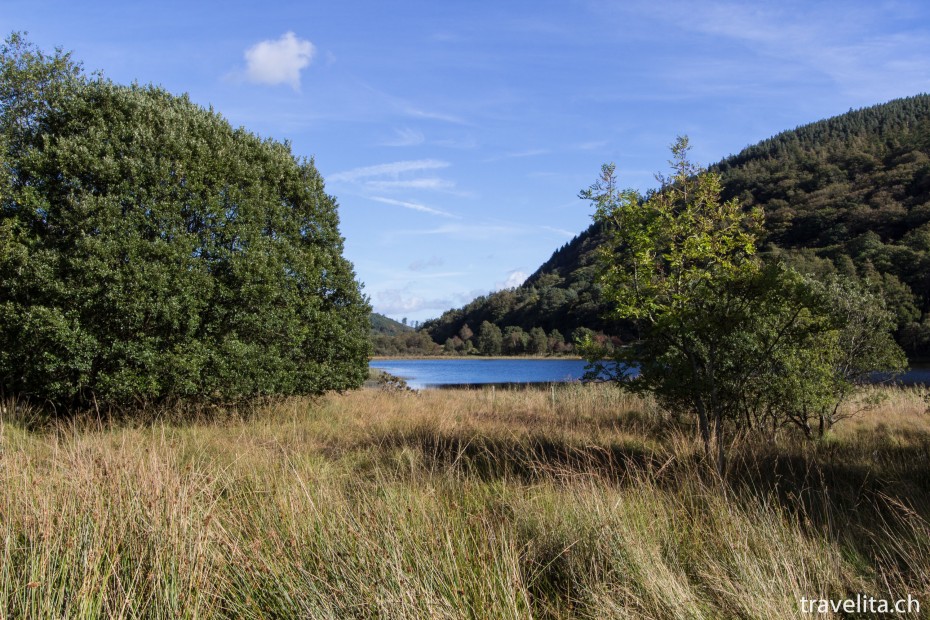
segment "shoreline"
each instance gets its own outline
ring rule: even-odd
[[[573,355],[555,356],[490,356],[468,355],[437,355],[433,356],[416,355],[412,356],[371,356],[368,361],[417,361],[440,360],[539,360],[543,361],[552,360],[571,360],[584,361],[582,357]]]

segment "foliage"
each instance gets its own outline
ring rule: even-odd
[[[657,324],[664,317],[680,313],[699,300],[705,289],[741,273],[754,271],[757,267],[750,259],[755,253],[755,236],[761,224],[761,211],[744,213],[736,201],[720,201],[720,175],[703,172],[687,160],[688,141],[681,137],[672,147],[674,175],[662,180],[662,187],[643,201],[636,191],[617,189],[614,165],[603,165],[600,179],[580,196],[595,204],[594,219],[604,228],[605,239],[597,250],[601,266],[600,279],[615,316]]]
[[[700,170],[687,160],[688,139],[680,138],[672,147],[673,177],[660,179],[663,187],[643,200],[635,190],[619,190],[613,164],[603,165],[600,178],[579,196],[595,204],[594,220],[602,226],[605,237],[598,249],[605,297],[611,300],[611,316],[633,321],[640,333],[636,347],[619,350],[615,355],[614,378],[655,393],[673,406],[697,413],[706,448],[710,451],[712,437],[711,422],[718,447],[722,451],[722,421],[732,414],[739,394],[727,394],[726,388],[741,382],[739,359],[733,359],[732,335],[743,327],[744,321],[734,323],[736,311],[744,314],[754,306],[730,295],[737,290],[754,291],[758,264],[751,260],[755,252],[754,234],[760,222],[759,213],[745,214],[735,201],[720,201],[720,176]],[[595,366],[592,376],[602,376],[608,369],[599,363],[604,353],[590,341],[585,342],[586,356]],[[627,369],[635,363],[640,370],[632,382]]]
[[[566,343],[563,335],[554,328],[548,335],[542,328],[536,327],[525,333],[519,326],[508,326],[502,330],[496,324],[483,320],[476,335],[467,324],[463,324],[456,335],[446,338],[442,346],[436,344],[425,328],[418,331],[407,331],[393,335],[379,334],[372,334],[374,354],[382,356],[481,355],[485,356],[508,355],[560,355],[573,353],[574,344]],[[598,336],[605,338],[602,333]]]
[[[2,49],[0,83],[3,192],[0,196],[0,389],[60,407],[114,406],[179,399],[238,400],[260,395],[313,394],[359,386],[367,375],[369,310],[343,252],[335,200],[324,192],[323,181],[312,162],[295,159],[288,146],[233,128],[217,114],[153,86],[120,86],[103,79],[86,79],[65,53],[47,57],[14,34]]]
[[[529,335],[528,352],[538,355],[543,355],[547,352],[548,346],[548,339],[544,330],[539,327],[535,327],[530,330]]]
[[[378,389],[383,392],[416,392],[411,388],[410,388],[406,380],[401,377],[382,371],[378,374],[377,383]]]
[[[500,355],[502,350],[503,340],[501,329],[492,323],[485,321],[480,326],[478,335],[477,346],[479,352],[483,355],[489,356]]]
[[[755,235],[762,223],[759,209],[744,211],[735,200],[722,201],[719,174],[698,169],[687,160],[688,141],[681,137],[672,148],[673,176],[662,180],[662,188],[642,200],[635,192],[617,190],[613,165],[603,166],[601,178],[581,196],[595,203],[595,218],[604,229],[604,241],[599,249],[605,295],[613,301],[613,317],[634,321],[641,338],[632,346],[615,350],[612,368],[599,361],[606,353],[589,339],[586,343],[587,356],[595,365],[591,377],[609,375],[638,389],[653,392],[673,410],[696,412],[706,449],[716,442],[718,470],[722,469],[724,423],[748,429],[776,428],[789,416],[836,409],[854,375],[873,364],[895,363],[897,348],[880,329],[887,326],[888,315],[864,295],[860,306],[843,313],[844,284],[834,285],[832,298],[814,282],[777,263],[761,264],[755,257]],[[873,309],[866,329],[852,323],[851,313]],[[627,369],[638,365],[638,373],[634,378]]]
[[[521,327],[510,325],[505,328],[503,334],[502,339],[503,353],[510,355],[519,355],[526,351],[529,341],[529,336]]]
[[[550,353],[557,354],[570,350],[571,346],[565,342],[565,338],[558,329],[553,329],[548,336],[547,340],[548,346],[548,350]]]
[[[841,403],[848,397],[855,386],[867,380],[876,373],[896,373],[906,368],[907,362],[903,352],[890,335],[895,323],[893,313],[887,309],[881,296],[871,292],[855,280],[834,276],[823,282],[809,283],[822,298],[837,328],[818,336],[819,342],[795,353],[794,357],[771,361],[779,364],[770,374],[774,380],[754,383],[756,391],[767,393],[769,402],[781,404],[783,419],[798,426],[809,437],[813,435],[812,423],[817,422],[819,436],[823,437],[840,417],[838,413]],[[808,385],[813,380],[817,385]]]
[[[469,342],[475,334],[467,323],[464,323],[458,332],[458,337],[464,342]]]
[[[393,335],[385,334],[372,334],[373,354],[380,356],[428,356],[438,354],[440,348],[426,332],[409,329]]]

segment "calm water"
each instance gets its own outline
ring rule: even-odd
[[[390,360],[372,360],[369,366],[406,379],[410,387],[415,389],[447,385],[480,384],[526,383],[566,382],[579,380],[583,375],[586,364],[584,360],[552,359],[439,359],[419,360],[394,359]]]
[[[564,382],[577,381],[583,376],[586,362],[582,360],[555,359],[439,359],[404,359],[374,360],[370,362],[370,367],[404,378],[410,387],[417,389],[451,385]],[[924,364],[913,367],[895,380],[907,385],[930,385],[930,366]],[[876,376],[876,380],[883,380],[881,376]]]

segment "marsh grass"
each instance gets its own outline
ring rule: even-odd
[[[913,595],[930,608],[930,421],[923,391],[890,389],[870,390],[851,410],[871,405],[814,445],[787,433],[770,443],[742,437],[731,448],[726,482],[716,479],[702,462],[702,449],[686,419],[675,421],[650,400],[602,387],[566,386],[550,389],[471,390],[384,393],[373,389],[318,399],[269,403],[259,409],[183,422],[185,411],[155,415],[146,423],[102,422],[93,415],[66,423],[38,423],[8,406],[0,423],[0,552],[0,611],[4,617],[367,618],[797,618],[800,598]]]

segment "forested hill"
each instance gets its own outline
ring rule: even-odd
[[[401,323],[379,313],[372,312],[370,315],[371,331],[372,335],[381,335],[394,336],[413,330],[405,323]]]
[[[926,354],[930,348],[930,116],[930,95],[920,95],[854,111],[778,134],[712,166],[723,175],[724,198],[737,197],[744,206],[761,205],[766,212],[766,234],[761,244],[766,256],[783,258],[805,272],[821,275],[837,271],[862,278],[883,294],[898,316],[897,338],[909,352]],[[451,310],[424,325],[436,342],[442,343],[459,333],[466,323],[475,331],[484,320],[505,327],[556,329],[567,336],[580,327],[617,333],[617,327],[603,321],[592,253],[598,242],[598,231],[592,226],[560,249],[520,287],[478,298],[463,308]]]

